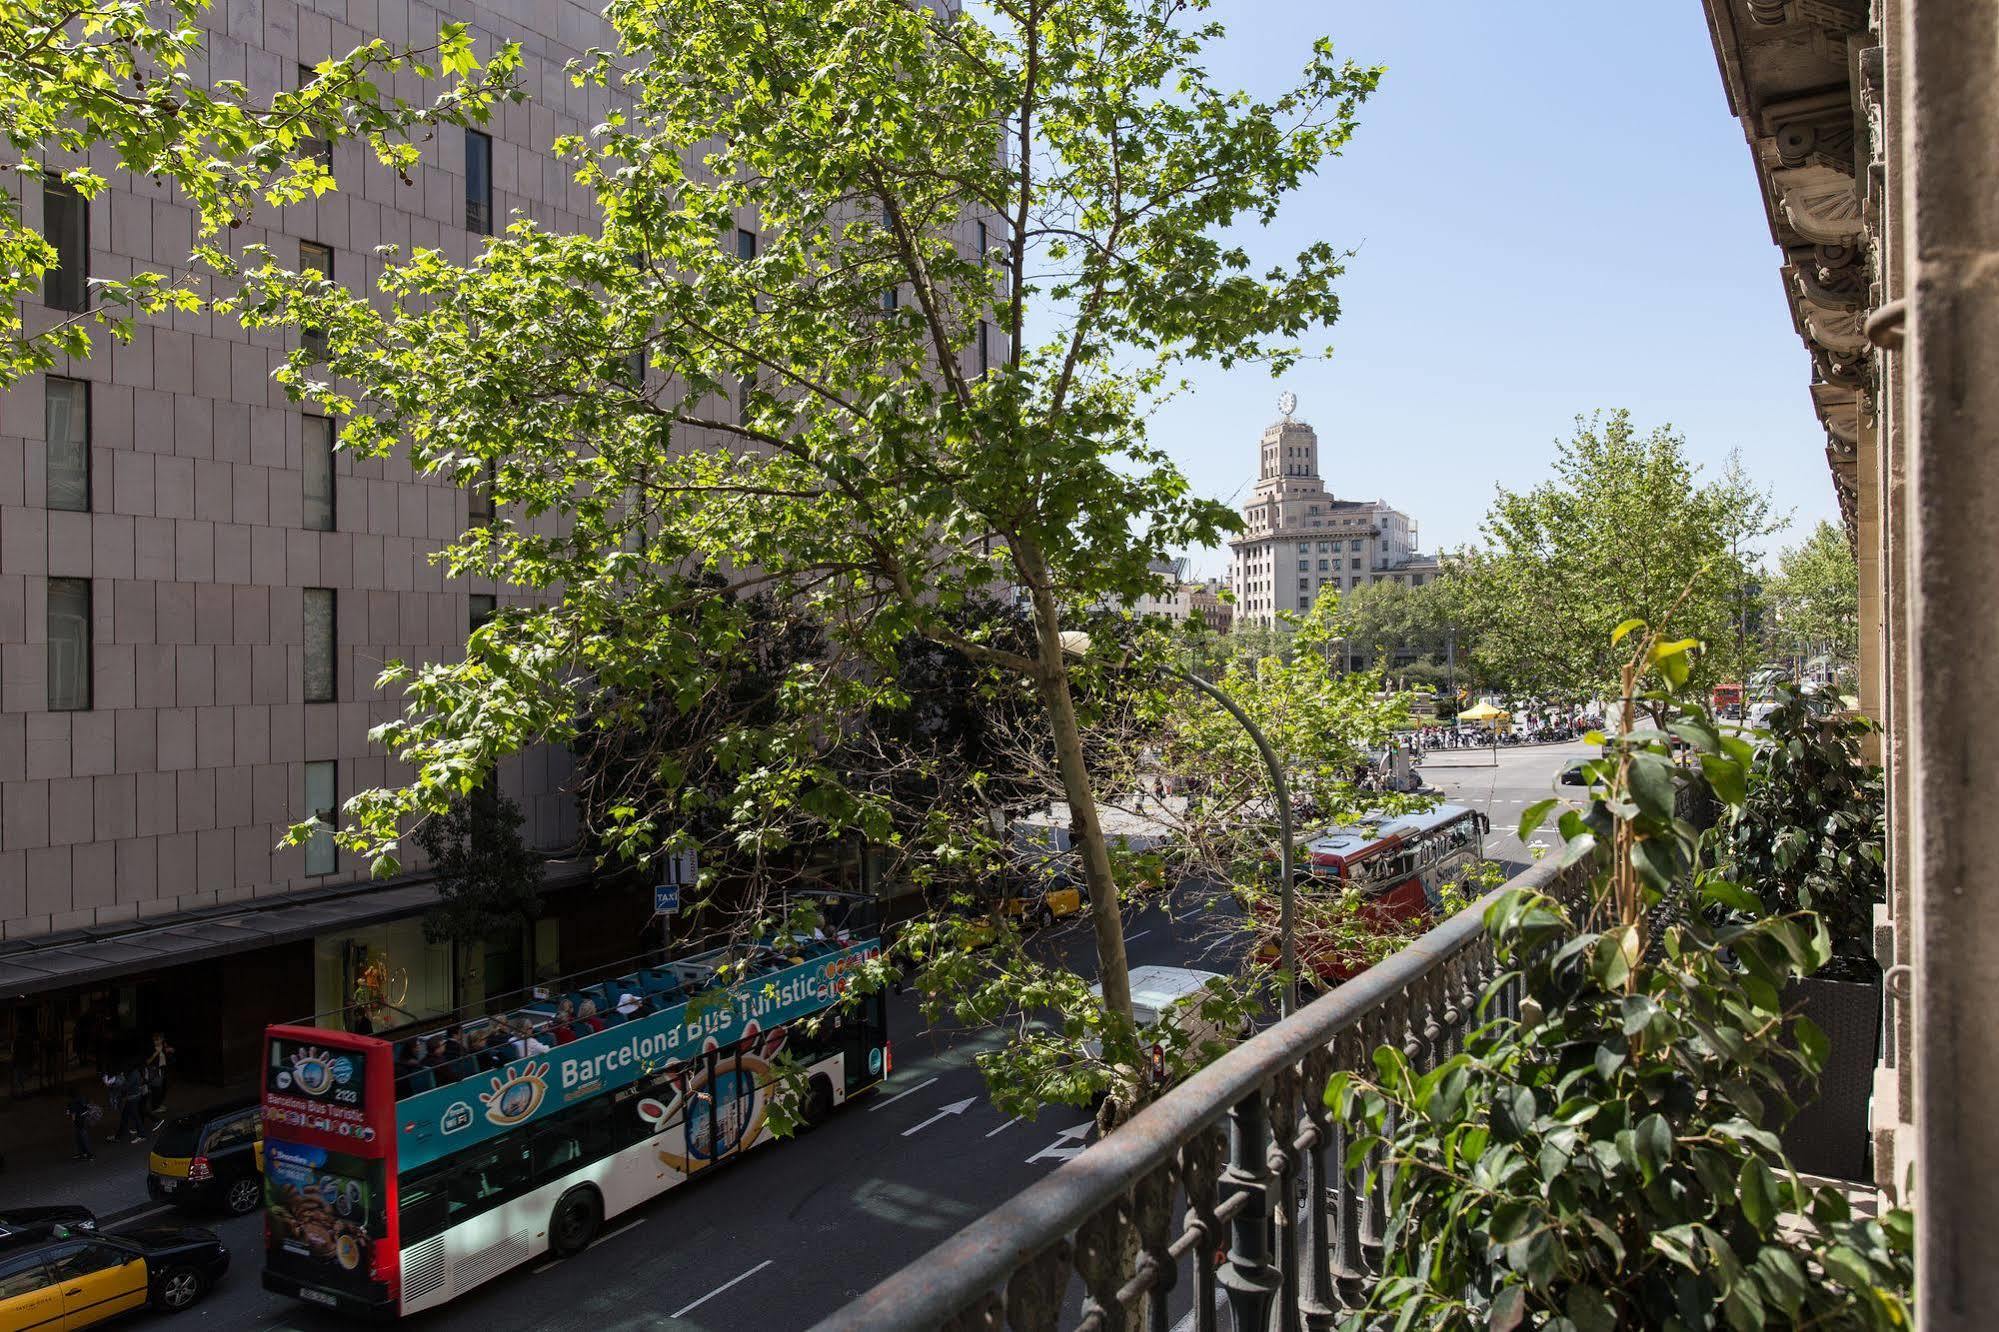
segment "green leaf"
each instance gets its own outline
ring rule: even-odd
[[[1738,1181],[1738,1194],[1745,1216],[1760,1235],[1769,1236],[1774,1230],[1778,1210],[1777,1185],[1772,1173],[1760,1157],[1751,1156],[1743,1163]]]
[[[1615,628],[1611,637],[1611,644],[1616,645],[1632,632],[1645,627],[1645,620],[1633,617],[1622,622]]]
[[[1565,1311],[1578,1332],[1616,1332],[1618,1325],[1616,1311],[1602,1292],[1590,1286],[1579,1285],[1571,1288],[1565,1304]]]
[[[1550,798],[1530,805],[1522,812],[1517,833],[1518,840],[1525,844],[1540,827],[1550,812],[1563,802],[1558,798]]]
[[[1761,917],[1766,914],[1766,909],[1761,899],[1740,885],[1715,877],[1703,878],[1701,886],[1703,898],[1710,903],[1726,907],[1753,917]]]
[[[1488,1332],[1514,1332],[1521,1324],[1526,1312],[1526,1293],[1523,1287],[1516,1285],[1507,1285],[1500,1290],[1492,1300],[1488,1317]]]
[[[1634,1149],[1645,1181],[1650,1184],[1672,1159],[1674,1144],[1670,1127],[1663,1116],[1655,1113],[1641,1120],[1635,1132]]]

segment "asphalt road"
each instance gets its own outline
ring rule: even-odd
[[[889,1002],[896,1071],[887,1087],[850,1105],[807,1136],[762,1147],[731,1167],[682,1187],[612,1221],[592,1248],[566,1262],[543,1260],[500,1277],[443,1308],[408,1321],[417,1328],[612,1332],[642,1328],[804,1328],[1079,1152],[1092,1136],[1087,1111],[1052,1107],[1033,1121],[1008,1119],[991,1107],[971,1058],[991,1035],[925,1025],[911,994]],[[220,1288],[172,1323],[176,1332],[200,1327],[331,1330],[351,1323],[262,1290],[260,1216],[229,1220],[199,1219],[217,1227],[235,1260]],[[1133,919],[1126,934],[1132,966],[1165,963],[1231,969],[1212,954],[1219,936],[1211,921],[1151,906]],[[1082,970],[1093,956],[1087,919],[1076,919],[1043,934]]]
[[[612,1332],[643,1328],[803,1328],[1070,1158],[1093,1137],[1085,1111],[1055,1107],[1033,1121],[1008,1120],[989,1105],[972,1057],[992,1036],[924,1022],[911,995],[889,1002],[896,1070],[888,1087],[847,1107],[807,1137],[762,1148],[730,1167],[616,1219],[590,1249],[570,1261],[540,1261],[503,1276],[442,1309],[409,1321],[419,1328]],[[1514,835],[1522,808],[1541,798],[1579,794],[1554,782],[1586,749],[1578,743],[1501,750],[1495,766],[1458,751],[1432,756],[1422,775],[1451,801],[1477,807],[1493,821],[1487,855],[1524,868],[1532,854]],[[225,1282],[173,1327],[296,1329],[311,1332],[350,1326],[341,1319],[262,1291],[260,1216],[215,1222],[236,1261]],[[1126,934],[1132,965],[1163,963],[1233,969],[1213,954],[1225,932],[1189,905],[1208,895],[1189,886],[1171,912],[1154,905],[1134,918]],[[1078,919],[1043,936],[1083,970],[1092,964],[1087,921]],[[1559,840],[1548,830],[1534,839],[1551,847]],[[135,1178],[133,1205],[145,1202]]]
[[[1529,840],[1535,845],[1523,844],[1516,835],[1522,811],[1541,800],[1557,796],[1580,810],[1583,787],[1558,785],[1561,771],[1591,754],[1590,747],[1579,741],[1499,749],[1494,764],[1488,751],[1440,751],[1429,754],[1420,769],[1423,780],[1443,791],[1445,800],[1470,806],[1486,814],[1493,825],[1485,845],[1487,857],[1507,863],[1515,873],[1532,863],[1536,852],[1559,848],[1561,839],[1552,827],[1559,808]]]

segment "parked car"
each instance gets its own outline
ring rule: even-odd
[[[1587,785],[1587,779],[1584,772],[1584,765],[1580,762],[1564,768],[1559,777],[1559,783],[1563,785]]]
[[[1218,973],[1174,966],[1150,965],[1131,969],[1129,976],[1134,1018],[1139,1027],[1141,1041],[1147,1040],[1147,1033],[1169,1026],[1185,1035],[1190,1049],[1198,1050],[1208,1042],[1233,1043],[1238,1037],[1201,1013],[1201,998],[1209,982],[1223,979]],[[1102,1051],[1097,1041],[1087,1041],[1084,1048],[1095,1059]],[[1101,984],[1092,986],[1092,993],[1101,997],[1102,991]]]
[[[50,1205],[46,1206],[15,1207],[0,1210],[0,1243],[22,1232],[52,1225],[60,1225],[74,1231],[93,1231],[97,1229],[97,1220],[91,1209],[80,1205]]]
[[[9,1329],[85,1329],[145,1305],[169,1313],[186,1310],[219,1281],[229,1264],[229,1253],[212,1231],[202,1227],[165,1225],[114,1234],[75,1229],[53,1222],[25,1228],[0,1240],[0,1326]]]
[[[263,1152],[261,1106],[255,1098],[228,1102],[174,1118],[160,1128],[151,1146],[147,1184],[149,1196],[187,1208],[219,1208],[237,1216],[256,1210],[263,1204],[262,1165]]]

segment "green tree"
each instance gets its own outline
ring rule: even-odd
[[[1461,557],[1457,581],[1476,632],[1473,651],[1479,670],[1517,692],[1567,704],[1617,695],[1622,661],[1610,638],[1612,629],[1628,617],[1658,621],[1678,603],[1673,623],[1705,648],[1692,667],[1697,685],[1735,677],[1733,654],[1745,570],[1730,547],[1756,526],[1757,492],[1722,479],[1703,482],[1679,435],[1665,426],[1641,434],[1625,410],[1577,420],[1574,436],[1559,443],[1554,478],[1525,493],[1500,490],[1483,527],[1487,548]]]
[[[425,822],[414,835],[438,881],[439,901],[424,917],[425,937],[434,942],[476,943],[503,931],[516,931],[540,914],[541,858],[525,845],[520,834],[521,810],[511,799],[492,791],[480,791],[454,801],[441,815]]]
[[[1357,661],[1393,666],[1400,656],[1444,656],[1456,628],[1449,585],[1439,580],[1418,587],[1384,580],[1361,584],[1338,596],[1338,608],[1334,623]]]
[[[303,87],[259,100],[234,80],[204,85],[188,71],[203,46],[199,23],[210,0],[12,0],[0,10],[0,123],[5,125],[15,189],[0,198],[0,389],[56,363],[57,356],[88,357],[93,326],[127,339],[137,315],[200,306],[190,271],[92,280],[89,310],[30,328],[24,321],[23,301],[39,299],[44,277],[58,264],[55,249],[25,219],[20,198],[52,177],[87,200],[101,193],[108,181],[88,160],[96,149],[108,150],[122,172],[171,181],[196,213],[198,235],[205,240],[249,220],[256,206],[276,207],[317,196],[336,186],[312,144],[348,137],[365,138],[381,163],[405,172],[419,159],[411,138],[441,122],[484,122],[496,98],[517,98],[518,49],[510,43],[480,67],[466,23],[449,23],[426,48],[399,48],[377,37],[340,58],[321,61]],[[453,76],[455,83],[429,106],[412,106],[382,94],[374,80],[403,70]]]
[[[418,472],[488,486],[504,517],[454,544],[447,566],[537,590],[540,607],[494,624],[489,648],[464,662],[388,669],[409,707],[377,733],[412,769],[410,785],[350,800],[347,839],[391,858],[400,827],[478,781],[499,756],[534,740],[572,741],[601,691],[701,690],[741,625],[740,607],[692,577],[701,566],[807,604],[828,628],[828,659],[796,668],[781,695],[793,725],[765,733],[733,799],[779,816],[820,766],[828,721],[895,696],[897,645],[922,635],[1031,683],[1043,710],[1081,847],[1107,1004],[1129,1022],[1122,919],[1061,641],[1066,607],[1135,599],[1168,548],[1214,544],[1237,524],[1227,507],[1200,498],[1145,434],[1149,411],[1188,361],[1293,363],[1305,337],[1335,318],[1342,253],[1316,241],[1283,263],[1257,263],[1230,228],[1270,220],[1287,193],[1341,150],[1378,75],[1313,44],[1294,88],[1266,101],[1215,85],[1202,58],[1221,29],[1185,0],[1023,0],[951,13],[894,0],[775,0],[749,7],[691,0],[613,0],[617,44],[573,69],[575,79],[617,89],[624,111],[555,145],[597,204],[601,230],[565,235],[521,219],[466,266],[428,250],[393,258],[373,299],[264,266],[236,308],[253,327],[294,320],[327,330],[334,383],[312,381],[301,353],[282,377],[344,418],[343,446],[371,457],[405,447]],[[1030,607],[1035,638],[1024,652],[955,626],[951,611],[1017,588]],[[880,798],[817,784],[828,818],[865,825]],[[677,836],[655,808],[628,808],[608,835]]]
[[[1846,665],[1857,661],[1859,641],[1858,571],[1852,548],[1843,531],[1823,519],[1804,541],[1779,553],[1777,572],[1765,588],[1769,606],[1766,630],[1771,645],[1782,653],[1806,657],[1823,653]]]

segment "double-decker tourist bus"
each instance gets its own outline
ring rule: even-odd
[[[1300,869],[1300,893],[1353,890],[1360,894],[1359,920],[1390,930],[1428,920],[1442,906],[1442,888],[1483,856],[1483,839],[1490,822],[1480,813],[1462,805],[1440,804],[1426,810],[1335,829],[1309,842]],[[1316,947],[1308,932],[1299,939],[1300,970],[1334,983],[1350,978],[1368,965],[1366,951],[1329,942]]]
[[[268,1027],[263,1069],[266,1217],[265,1288],[356,1314],[396,1315],[432,1308],[537,1255],[577,1253],[613,1217],[772,1139],[768,1113],[789,1062],[805,1080],[799,1113],[808,1125],[887,1077],[893,1066],[881,993],[838,1004],[853,970],[880,951],[879,940],[816,935],[745,950],[720,950],[657,965],[627,965],[542,986],[482,1011],[363,1035],[307,1023]]]

